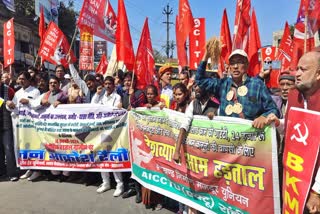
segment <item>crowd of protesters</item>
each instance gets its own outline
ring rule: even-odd
[[[137,79],[133,72],[124,72],[120,69],[112,76],[103,77],[101,74],[89,73],[82,78],[72,63],[67,69],[60,65],[55,68],[55,75],[49,76],[47,72],[38,70],[32,66],[25,71],[20,71],[16,78],[5,72],[1,72],[0,96],[4,101],[0,108],[1,133],[0,144],[0,175],[7,176],[9,180],[14,181],[25,179],[32,181],[43,179],[63,181],[73,181],[78,179],[87,184],[102,182],[96,192],[101,193],[111,189],[110,173],[102,171],[101,176],[96,173],[79,173],[64,171],[55,171],[29,170],[23,173],[16,167],[11,118],[11,112],[21,105],[30,105],[33,109],[45,108],[51,105],[55,107],[61,104],[82,103],[90,103],[99,104],[114,108],[123,108],[129,110],[139,107],[155,108],[153,107],[168,108],[186,114],[187,121],[181,125],[173,160],[179,162],[183,151],[181,146],[185,138],[194,115],[204,115],[211,119],[218,115],[252,120],[252,126],[261,129],[275,121],[278,128],[278,143],[279,163],[281,167],[284,142],[284,128],[287,103],[297,103],[297,100],[290,101],[290,92],[301,93],[309,89],[310,93],[304,95],[312,97],[315,92],[319,93],[320,65],[320,52],[315,51],[306,55],[301,58],[295,76],[289,71],[283,72],[279,78],[279,89],[268,89],[265,84],[265,80],[269,76],[272,69],[261,70],[258,76],[254,77],[247,76],[248,66],[248,55],[242,50],[235,50],[230,54],[228,70],[225,77],[219,78],[207,77],[205,71],[209,55],[206,51],[193,80],[187,68],[180,72],[179,77],[180,82],[172,86],[171,81],[173,68],[169,66],[164,66],[159,69],[158,74],[160,90],[154,85],[149,85],[143,90],[137,89]],[[135,195],[137,203],[143,202],[146,208],[152,208],[159,211],[168,201],[166,197],[141,186],[137,181],[130,179],[128,173],[112,172],[116,185],[113,196],[127,198]],[[307,205],[310,211],[320,211],[319,185],[314,187]],[[178,213],[197,213],[197,211],[180,203],[177,209]],[[314,69],[309,72],[309,63],[313,63]],[[279,166],[280,177],[283,172]],[[319,110],[310,105],[310,109]],[[299,99],[298,95],[293,99]],[[309,98],[305,97],[306,103]]]

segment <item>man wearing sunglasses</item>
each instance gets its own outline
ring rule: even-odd
[[[207,61],[210,56],[207,50],[204,55],[203,60],[198,68],[196,75],[196,82],[202,90],[206,90],[214,94],[220,101],[219,116],[225,116],[236,117],[251,120],[253,120],[253,127],[258,128],[264,128],[268,123],[267,116],[272,114],[279,118],[279,112],[276,105],[272,99],[263,81],[259,78],[246,76],[249,66],[247,53],[240,49],[236,49],[229,55],[229,62],[231,78],[215,79],[205,77],[205,72]]]

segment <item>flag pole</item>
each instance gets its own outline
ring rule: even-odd
[[[304,43],[304,53],[308,52],[307,51],[307,40],[308,26],[308,9],[306,12],[305,20],[304,25],[305,23],[305,28]]]
[[[116,61],[114,68],[113,66],[112,74],[113,74],[115,73],[115,69],[118,76],[118,61]]]
[[[241,2],[240,10],[239,13],[237,27],[237,31],[235,35],[234,36],[232,43],[232,50],[234,50],[235,46],[234,48],[235,44],[235,41],[238,33],[240,21],[242,10],[243,2]]]
[[[76,35],[77,33],[77,27],[76,25],[75,29],[72,39],[69,49],[68,54],[69,56],[71,51]]]
[[[33,64],[33,66],[34,68],[38,59],[38,52],[37,54],[35,60]]]
[[[1,70],[2,75],[4,71],[3,70],[3,65],[0,61],[1,69]]]
[[[107,74],[108,68],[108,66],[106,66],[105,74]],[[104,51],[104,53],[106,57],[107,62],[108,61],[107,56],[105,53]]]
[[[14,75],[12,73],[12,65],[10,63],[9,67],[9,71],[11,79]]]
[[[261,64],[260,62],[261,65],[262,70],[263,68],[264,62],[263,55],[261,50],[260,48],[260,52],[259,56],[260,54]]]

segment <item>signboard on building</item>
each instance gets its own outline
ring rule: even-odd
[[[24,55],[25,63],[28,65],[33,65],[34,60],[34,56],[30,55],[32,54],[25,53]]]
[[[104,52],[107,57],[107,42],[105,41],[94,41],[94,60],[95,62],[99,62],[103,54],[104,54]]]
[[[93,53],[93,48],[94,50],[93,43],[93,35],[90,33],[81,31],[80,34],[80,50],[79,65],[79,69],[82,70],[94,70]]]

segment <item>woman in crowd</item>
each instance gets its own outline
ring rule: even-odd
[[[142,203],[145,205],[146,209],[154,208],[157,210],[161,209],[162,207],[161,203],[163,198],[164,197],[157,193],[152,191],[149,189],[142,186],[141,190],[142,192]],[[154,107],[160,107],[160,104],[158,100],[158,89],[153,85],[148,85],[147,87],[146,85],[145,91],[147,99],[147,103],[144,105],[149,109],[150,109]]]
[[[159,102],[157,99],[158,99],[158,89],[153,85],[149,85],[145,87],[145,92],[147,99],[147,104],[146,102],[145,107],[150,108],[154,107],[158,107],[160,103]]]
[[[173,90],[174,99],[172,105],[171,104],[171,109],[176,111],[184,113],[187,107],[190,100],[190,94],[186,86],[182,83],[176,83],[178,84],[174,85]]]
[[[186,86],[182,83],[177,83],[173,88],[173,93],[174,99],[173,104],[170,108],[174,110],[183,113],[185,113],[190,101],[190,93]],[[181,203],[179,203],[179,209],[178,213],[181,214],[187,209],[189,214],[196,214],[197,212],[196,210],[190,207],[188,207]]]

